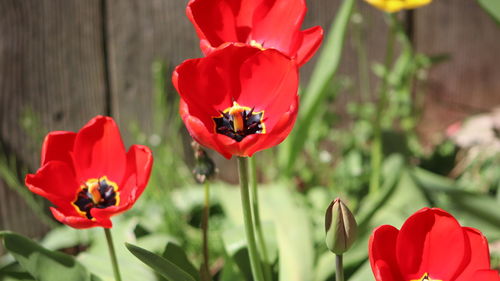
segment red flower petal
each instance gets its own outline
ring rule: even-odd
[[[59,161],[50,161],[38,170],[36,174],[28,174],[25,179],[25,183],[28,187],[30,191],[41,196],[46,198],[57,206],[62,206],[74,200],[80,187],[79,183],[76,180],[73,168],[68,165],[67,163]]]
[[[207,126],[214,125],[211,117],[220,116],[219,110],[223,110],[231,106],[233,101],[232,98],[238,96],[240,91],[239,78],[240,68],[242,63],[252,54],[259,52],[259,49],[247,46],[230,44],[215,51],[209,56],[205,58],[188,60],[177,67],[173,75],[173,82],[182,99],[189,105],[189,113],[198,117]]]
[[[195,27],[197,33],[200,39],[207,39],[214,48],[226,42],[245,42],[248,36],[249,29],[253,9],[260,1],[255,0],[251,1],[203,0],[191,0],[187,7],[186,14]],[[246,9],[242,12],[242,7]]]
[[[240,1],[224,0],[190,0],[186,12],[188,17],[193,24],[200,39],[200,46],[205,55],[209,54],[216,48],[227,42],[238,42],[248,44],[255,42],[267,49],[276,49],[292,58],[300,57],[299,64],[304,64],[313,54],[321,43],[320,27],[302,32],[300,30],[306,11],[305,0],[244,0]]]
[[[244,150],[245,152],[245,156],[251,157],[255,152],[269,148],[277,145],[284,141],[291,131],[295,122],[297,116],[298,106],[298,96],[296,96],[294,101],[290,107],[288,112],[282,116],[274,126],[270,132],[263,135],[258,135],[262,137],[251,146]]]
[[[148,147],[141,145],[133,145],[129,150],[127,154],[127,164],[126,181],[123,181],[120,186],[120,205],[125,204],[125,201],[130,201],[134,203],[144,190],[150,177],[153,161],[152,151]],[[134,177],[134,181],[127,183],[132,175]]]
[[[239,78],[241,85],[241,90],[238,96],[234,97],[238,104],[253,108],[258,112],[264,110],[264,115],[266,130],[271,131],[274,125],[284,113],[288,111],[289,107],[297,96],[298,84],[298,70],[294,62],[289,59],[279,52],[274,50],[266,50],[249,57],[241,67]]]
[[[490,259],[488,243],[486,238],[478,230],[471,228],[465,227],[463,228],[469,240],[471,256],[470,254],[470,260],[466,260],[466,264],[465,267],[456,280],[457,281],[481,280],[483,279],[475,279],[473,276],[477,270],[486,269],[490,269]]]
[[[72,132],[62,131],[55,131],[48,134],[45,138],[43,144],[41,158],[41,166],[45,165],[47,162],[51,161],[56,160],[68,163],[72,166],[72,162],[71,152],[73,148],[76,133]]]
[[[193,139],[202,145],[209,148],[213,149],[222,154],[225,158],[230,159],[231,157],[231,153],[229,153],[219,146],[215,141],[216,134],[215,134],[212,126],[211,131],[208,130],[207,127],[201,120],[194,116],[190,115],[188,106],[181,98],[180,105],[180,114],[183,121],[188,131]]]
[[[273,48],[279,50],[291,57],[294,57],[302,38],[298,38],[300,30],[306,11],[305,0],[266,0],[254,11],[253,24],[251,31],[251,38],[261,44],[266,48]]]
[[[434,208],[435,209],[424,208],[416,213],[406,220],[399,233],[396,248],[396,254],[400,270],[405,280],[420,279],[424,273],[429,273],[430,278],[441,280],[451,280],[461,268],[464,257],[468,255],[468,249],[466,246],[466,235],[457,221],[448,213],[440,209]]]
[[[303,65],[313,56],[320,46],[323,39],[324,33],[323,35],[323,30],[320,26],[316,26],[302,31],[302,40],[301,45],[298,50],[296,60],[298,65],[301,66]]]
[[[74,156],[75,168],[77,172],[79,180],[83,182],[91,178],[98,178],[102,176],[106,176],[112,181],[120,183],[124,175],[126,164],[126,155],[125,150],[118,127],[111,117],[97,116],[87,123],[78,133],[75,140],[74,151]]]
[[[196,141],[221,153],[224,157],[229,158],[233,155],[242,156],[248,156],[257,151],[270,147],[279,143],[286,137],[292,128],[296,117],[298,98],[297,92],[298,84],[298,73],[296,64],[287,57],[275,50],[261,50],[241,44],[227,44],[213,52],[206,58],[186,61],[176,69],[171,80],[181,96],[180,114],[191,135]],[[256,112],[264,111],[265,133],[249,135],[239,142],[225,135],[216,133],[213,117],[219,116],[221,112],[233,105],[233,101],[245,107],[254,108]],[[275,131],[275,127],[279,123],[280,127]]]
[[[80,229],[84,229],[99,226],[107,228],[111,228],[112,224],[110,220],[98,222],[94,220],[90,220],[86,218],[77,216],[67,216],[58,210],[58,209],[51,207],[50,209],[53,215],[56,219],[62,223],[74,228]]]
[[[383,225],[374,230],[369,242],[369,256],[371,267],[377,281],[396,281],[403,280],[399,271],[396,259],[396,243],[399,232],[397,229],[389,225]]]
[[[476,271],[472,278],[467,280],[488,281],[499,281],[500,279],[499,273],[497,271],[493,270],[478,270],[480,271]]]
[[[216,49],[210,45],[209,41],[205,39],[201,39],[200,42],[200,48],[205,55],[209,55],[210,53]]]

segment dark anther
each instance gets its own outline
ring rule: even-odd
[[[105,178],[101,178],[98,182],[98,186],[94,187],[88,186],[87,183],[83,189],[78,193],[77,198],[74,203],[78,208],[81,212],[85,213],[86,217],[89,219],[93,218],[90,211],[93,208],[97,208],[102,209],[107,207],[117,205],[117,194],[113,186],[107,182]],[[92,192],[92,188],[97,189]]]
[[[232,115],[227,112],[221,112],[221,117],[213,117],[216,127],[216,132],[230,137],[238,142],[239,142],[248,135],[262,133],[264,132],[263,120],[263,112],[259,112],[255,113],[253,108],[251,109],[247,109],[235,114],[240,114],[243,122],[243,126],[240,130],[236,130],[234,124],[234,119],[236,117]]]

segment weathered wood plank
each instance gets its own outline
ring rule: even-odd
[[[106,113],[107,97],[106,93],[101,10],[102,4],[101,0],[53,0],[49,1],[31,0],[0,0],[0,77],[0,117],[1,123],[0,140],[9,148],[9,152],[33,170],[38,169],[40,150],[40,138],[31,136],[32,132],[27,132],[20,123],[26,112],[31,112],[40,124],[39,128],[42,135],[51,130],[77,130],[94,115]],[[46,228],[37,221],[19,197],[8,189],[3,182],[0,182],[1,230],[6,228],[32,236],[41,234]]]
[[[170,85],[170,74],[174,67],[184,60],[201,56],[195,32],[185,15],[185,6],[188,1],[158,0],[147,1],[125,0],[106,0],[106,7],[107,43],[108,47],[111,91],[113,104],[112,113],[118,119],[124,134],[129,136],[126,131],[130,128],[131,122],[138,122],[140,128],[147,133],[151,133],[151,113],[153,90],[152,63],[158,59],[168,64],[167,84]]]
[[[426,54],[448,54],[452,56],[450,60],[433,68],[429,75],[429,84],[426,90],[426,100],[421,130],[425,135],[431,135],[435,132],[442,132],[445,127],[453,122],[473,113],[487,111],[500,104],[500,69],[497,65],[500,61],[500,29],[494,22],[479,6],[476,1],[464,0],[440,0],[415,11],[415,37],[417,50]]]

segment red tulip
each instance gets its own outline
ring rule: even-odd
[[[140,145],[134,145],[126,152],[117,125],[111,117],[97,116],[88,122],[78,133],[63,131],[57,131],[49,133],[44,140],[41,157],[41,168],[34,174],[27,174],[25,181],[30,191],[46,198],[57,207],[50,208],[55,218],[61,222],[75,228],[86,228],[99,226],[111,229],[112,223],[109,217],[130,209],[146,187],[150,174],[153,161],[152,154],[148,147]]]
[[[283,141],[291,130],[296,118],[298,106],[298,72],[296,64],[287,57],[278,51],[269,49],[264,51],[242,44],[227,44],[204,58],[188,60],[177,67],[173,74],[173,83],[181,97],[180,114],[189,132],[194,139],[201,144],[217,151],[229,159],[232,155],[241,156],[250,156],[256,152],[276,145]]]
[[[301,31],[301,27],[307,8],[304,0],[243,0],[239,1],[229,0],[190,0],[186,11],[188,17],[195,27],[200,39],[200,47],[206,55],[225,42],[238,42],[248,44],[266,49],[271,48],[276,49],[294,59],[301,65],[307,62],[320,46],[323,36],[323,29],[318,26]]]
[[[487,239],[476,229],[461,226],[449,213],[437,208],[423,208],[407,219],[400,231],[389,225],[378,226],[371,236],[369,246],[369,256],[372,269],[377,281],[469,281],[473,280],[490,281],[500,281],[499,273],[490,269],[490,259]]]

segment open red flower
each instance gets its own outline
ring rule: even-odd
[[[381,226],[374,230],[369,242],[369,258],[376,281],[469,281],[473,280],[490,281],[500,281],[498,272],[490,269],[490,259],[487,239],[476,229],[461,226],[449,213],[437,208],[423,208],[407,219],[400,231],[389,225]]]
[[[217,151],[229,159],[232,155],[241,156],[250,156],[256,152],[276,145],[283,141],[291,130],[296,118],[298,106],[298,72],[296,64],[287,57],[278,51],[270,49],[262,51],[244,44],[233,44],[229,43],[213,52],[205,58],[187,60],[176,68],[173,74],[173,83],[181,97],[180,114],[189,132],[194,139],[201,144]]]
[[[252,45],[263,49],[274,48],[296,60],[299,65],[305,64],[313,55],[320,46],[323,36],[323,29],[318,26],[305,30],[300,30],[307,8],[304,0],[243,0],[239,1],[229,0],[190,0],[186,11],[188,17],[195,27],[200,40],[200,47],[206,55],[225,42],[238,42]]]
[[[55,131],[48,134],[44,140],[41,157],[41,168],[34,174],[28,174],[25,180],[26,184],[31,191],[46,198],[57,207],[51,207],[52,213],[57,220],[74,228],[87,228],[99,226],[111,229],[112,225],[110,217],[127,210],[131,207],[142,193],[148,182],[153,161],[152,154],[148,147],[140,145],[133,145],[127,153],[118,128],[112,117],[97,116],[88,122],[78,133],[63,131]]]

